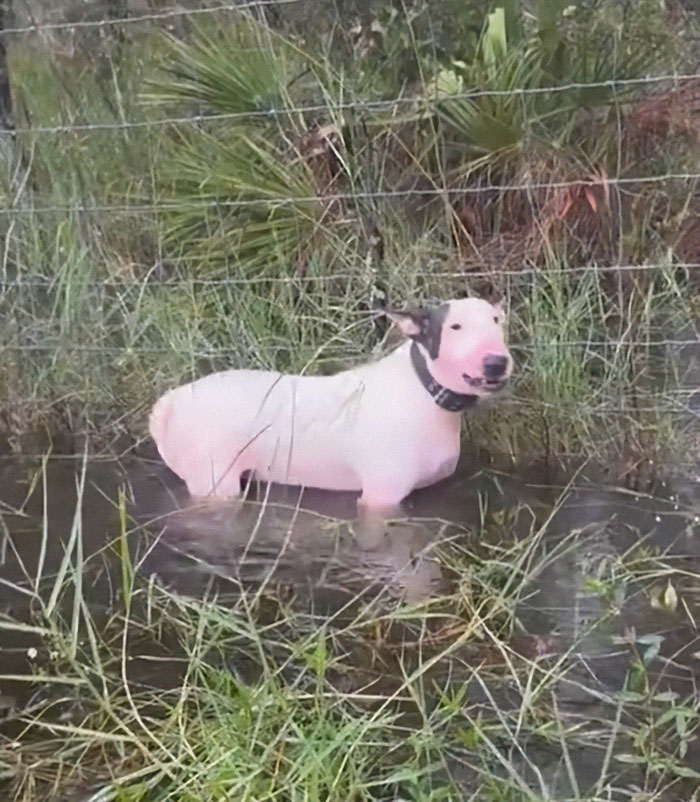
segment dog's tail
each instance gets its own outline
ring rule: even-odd
[[[171,410],[172,390],[161,397],[154,405],[151,412],[149,420],[149,431],[157,446],[161,456],[167,463],[166,446],[168,423]]]

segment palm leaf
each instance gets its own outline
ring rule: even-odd
[[[466,69],[465,83],[473,87],[475,92],[475,98],[461,96],[444,98],[438,103],[437,110],[439,117],[446,123],[451,135],[468,146],[478,155],[496,152],[519,144],[527,135],[532,124],[542,111],[537,107],[541,100],[537,95],[522,94],[518,90],[529,89],[539,84],[541,73],[536,51],[522,47],[508,51],[503,50],[506,43],[502,17],[491,16],[487,33],[497,24],[498,34],[488,36],[489,46],[485,49],[485,59],[478,59]],[[495,94],[487,94],[492,89]]]
[[[201,133],[177,145],[171,165],[171,186],[174,203],[166,224],[166,240],[184,246],[194,259],[204,261],[215,267],[234,261],[246,275],[266,269],[276,273],[294,264],[302,251],[312,246],[313,239],[320,230],[324,206],[318,198],[314,178],[307,164],[261,135],[241,131],[230,144],[211,134]]]
[[[263,38],[262,33],[254,23],[246,21],[230,31],[222,32],[214,39],[204,35],[188,44],[171,37],[166,55],[168,62],[163,68],[166,77],[149,82],[150,92],[144,96],[151,102],[169,102],[187,100],[203,103],[214,113],[247,113],[273,110],[284,104],[285,88],[288,82],[288,55],[282,47],[274,51]]]

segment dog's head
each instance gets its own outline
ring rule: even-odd
[[[451,300],[438,308],[424,308],[407,312],[387,312],[388,317],[399,326],[402,332],[420,346],[427,362],[428,369],[435,380],[445,387],[457,393],[487,397],[504,388],[512,371],[513,361],[505,343],[503,325],[505,316],[501,305],[474,298]]]

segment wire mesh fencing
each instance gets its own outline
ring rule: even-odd
[[[472,16],[481,23],[468,63],[418,39],[419,22],[382,12],[339,21],[336,29],[305,31],[286,12],[306,6],[302,0],[265,0],[194,7],[105,2],[102,17],[69,19],[38,1],[0,30],[9,101],[0,138],[3,165],[0,309],[5,319],[0,379],[10,406],[60,406],[66,398],[94,410],[125,406],[139,419],[156,388],[208,368],[245,365],[310,372],[354,363],[387,346],[382,307],[436,301],[467,292],[505,294],[509,306],[512,349],[520,366],[510,404],[525,414],[565,412],[568,430],[582,414],[635,420],[637,433],[669,414],[682,428],[697,418],[700,353],[697,324],[700,253],[696,122],[700,116],[700,74],[688,69],[694,45],[690,24],[681,59],[670,56],[646,70],[617,56],[607,73],[559,72],[541,60],[527,75],[503,39],[499,65],[486,51],[494,32],[475,3]],[[573,45],[576,21],[561,18],[562,48]],[[675,35],[678,22],[662,20]],[[170,31],[174,20],[189,27]]]

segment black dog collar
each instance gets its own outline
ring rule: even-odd
[[[478,400],[478,396],[469,394],[462,394],[452,391],[438,383],[431,374],[427,366],[426,361],[417,344],[413,341],[410,353],[413,366],[421,383],[432,397],[437,405],[448,411],[459,412],[470,406],[474,405]]]

